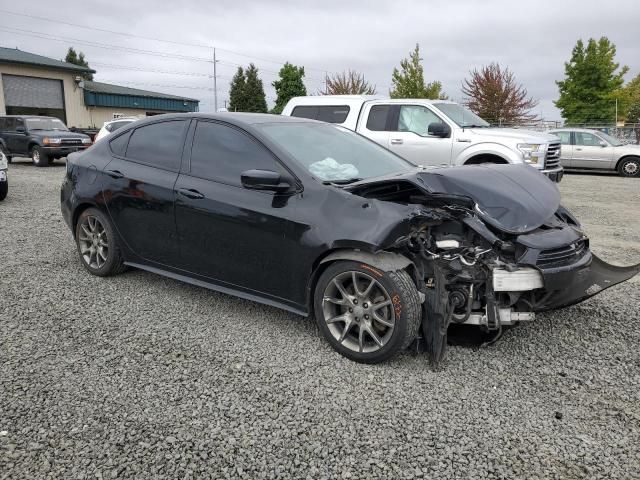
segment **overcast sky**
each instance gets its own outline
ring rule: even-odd
[[[324,0],[320,2],[285,0],[233,0],[164,2],[138,1],[37,1],[5,3],[0,7],[0,45],[61,59],[71,45],[84,52],[92,67],[97,70],[96,80],[201,99],[201,111],[213,111],[212,49],[204,46],[217,46],[219,107],[228,96],[229,82],[238,64],[255,63],[260,70],[269,104],[273,104],[275,93],[271,85],[284,61],[306,66],[308,91],[314,93],[321,88],[325,72],[337,72],[350,68],[361,72],[384,94],[388,93],[393,69],[419,42],[427,81],[440,80],[446,93],[454,100],[462,100],[459,86],[470,70],[495,61],[510,68],[532,96],[540,102],[536,113],[547,119],[555,120],[561,117],[552,102],[558,95],[555,80],[563,78],[564,66],[577,39],[606,36],[617,45],[617,61],[630,67],[627,80],[640,73],[640,1],[636,0],[474,1],[370,1]],[[203,46],[196,47],[139,38],[148,37]],[[89,28],[47,21],[33,16],[75,23]],[[103,30],[133,34],[136,38]]]

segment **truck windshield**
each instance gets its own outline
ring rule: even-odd
[[[452,103],[436,103],[433,105],[441,111],[460,127],[489,127],[490,124],[471,111],[458,104]]]
[[[68,131],[68,129],[62,121],[56,118],[27,118],[26,121],[26,126],[28,130],[53,130]]]
[[[321,181],[335,183],[347,183],[397,173],[409,172],[416,167],[375,143],[345,128],[330,124],[296,122],[261,124],[255,125],[263,134],[292,156],[296,162]]]

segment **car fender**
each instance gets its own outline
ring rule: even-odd
[[[464,165],[467,161],[473,157],[481,155],[493,155],[501,158],[511,164],[522,164],[523,162],[522,156],[509,148],[503,145],[495,143],[479,143],[470,146],[460,153],[454,160],[454,165]]]
[[[320,264],[331,262],[338,260],[348,260],[367,263],[384,271],[398,271],[414,265],[413,262],[403,255],[396,253],[383,251],[374,253],[358,250],[351,250],[345,249],[332,252],[321,260]]]

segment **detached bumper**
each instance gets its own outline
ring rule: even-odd
[[[590,252],[585,257],[571,267],[549,270],[542,270],[546,293],[538,301],[534,306],[534,311],[541,311],[562,308],[579,303],[613,286],[628,280],[640,272],[640,264],[626,267],[615,266],[605,262]]]

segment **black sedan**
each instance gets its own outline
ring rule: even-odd
[[[498,336],[504,326],[534,319],[535,312],[572,305],[637,274],[640,265],[622,268],[608,265],[590,252],[589,241],[576,219],[561,205],[557,186],[528,166],[488,165],[421,171],[377,144],[339,126],[290,117],[226,113],[217,115],[191,114],[167,115],[136,122],[84,152],[70,155],[61,193],[62,214],[73,233],[82,265],[92,274],[102,276],[118,273],[130,266],[285,309],[303,315],[313,315],[331,347],[352,360],[370,363],[382,362],[413,343],[427,351],[435,363],[443,357],[450,323],[473,325]]]

